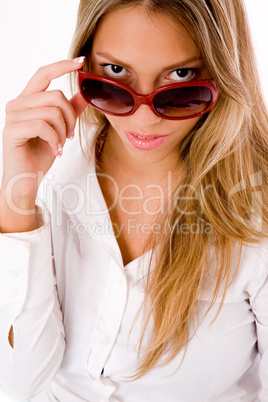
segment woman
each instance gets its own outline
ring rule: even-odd
[[[266,401],[268,397],[268,373],[267,186],[267,114],[261,94],[245,12],[242,0],[190,0],[82,1],[79,7],[78,20],[71,51],[72,60],[62,61],[39,69],[20,96],[7,105],[7,117],[4,132],[4,170],[0,201],[1,209],[1,380],[3,385],[18,396],[36,401],[256,401]],[[58,76],[78,70],[79,90],[69,102],[59,91],[46,91],[51,80]],[[64,142],[73,136],[76,119],[84,111],[80,129],[85,128],[86,141]],[[63,155],[53,166],[39,188],[44,204],[35,207],[38,186],[65,144]]]

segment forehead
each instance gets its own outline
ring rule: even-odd
[[[133,8],[124,8],[111,12],[104,16],[99,24],[95,34],[93,42],[92,53],[96,52],[100,53],[109,51],[115,58],[126,62],[135,66],[149,62],[151,66],[156,64],[159,69],[163,65],[168,65],[177,62],[183,61],[190,58],[199,56],[198,50],[193,39],[193,32],[190,31],[189,27],[185,28],[183,24],[170,17],[165,14],[155,13],[148,14],[146,10],[140,6]]]

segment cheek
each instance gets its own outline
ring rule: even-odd
[[[121,122],[127,118],[125,117],[121,117],[109,115],[105,114],[107,115],[105,115],[110,124],[114,127],[119,126],[123,123]]]
[[[175,126],[175,130],[174,131],[185,133],[189,133],[197,124],[200,121],[201,117],[197,117],[197,118],[190,119],[173,122]]]
[[[106,117],[110,124],[119,135],[125,130],[128,131],[128,130],[131,131],[131,124],[128,116],[126,117],[120,117],[116,116],[106,115]]]
[[[177,143],[183,140],[194,128],[198,123],[200,121],[201,117],[197,117],[197,118],[185,120],[175,121],[170,121],[172,129],[171,127],[170,131],[175,135],[173,137],[175,142]]]

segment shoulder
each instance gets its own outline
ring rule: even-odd
[[[257,293],[259,288],[268,281],[268,238],[255,244],[246,244],[242,246],[241,255],[239,259],[239,245],[234,248],[231,263],[231,275],[228,288],[225,297],[224,302],[225,304],[236,303],[250,299]],[[212,300],[214,289],[214,285],[207,293],[206,295],[202,296],[202,300],[210,301]],[[216,302],[220,303],[224,294],[225,283],[223,283],[219,291]],[[215,273],[215,272],[212,266],[212,272]],[[237,263],[239,263],[238,270],[237,267]]]
[[[243,288],[248,294],[250,296],[254,293],[258,287],[268,280],[268,239],[261,239],[257,244],[251,244],[243,245],[242,248],[241,258],[237,276],[233,284],[240,284]]]
[[[242,249],[241,262],[244,266],[250,267],[261,268],[268,272],[268,238],[262,238],[264,239],[260,239],[258,243],[252,244],[243,245]]]

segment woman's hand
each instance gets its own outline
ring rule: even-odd
[[[27,203],[32,205],[35,199],[40,182],[53,163],[56,156],[60,154],[67,138],[73,136],[77,118],[88,105],[78,92],[69,102],[60,90],[46,91],[50,83],[54,79],[81,68],[84,60],[77,59],[75,60],[66,60],[58,62],[39,68],[20,95],[15,99],[9,102],[6,107],[6,120],[3,132],[3,174],[1,190],[1,198],[7,187],[12,193],[13,202],[24,207]]]

